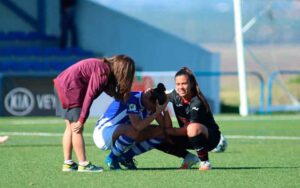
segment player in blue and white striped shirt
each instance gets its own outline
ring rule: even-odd
[[[143,92],[131,92],[130,97],[126,103],[123,103],[119,101],[113,101],[106,111],[97,122],[93,134],[94,141],[97,147],[103,150],[111,149],[111,153],[106,158],[105,163],[112,169],[121,169],[119,162],[124,165],[129,169],[136,169],[136,168],[132,160],[133,156],[149,151],[157,145],[161,143],[163,136],[163,127],[166,120],[162,113],[167,104],[167,98],[165,92],[165,88],[163,84],[159,84],[157,88],[153,89],[147,93]],[[159,126],[152,126],[150,125],[153,120],[156,120],[159,124]]]

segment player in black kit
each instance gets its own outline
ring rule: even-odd
[[[199,170],[208,170],[212,168],[209,159],[208,152],[214,149],[218,144],[221,138],[221,134],[218,126],[214,119],[208,103],[206,100],[199,87],[195,77],[190,69],[184,67],[175,74],[176,89],[171,92],[168,96],[170,101],[173,105],[174,111],[179,124],[179,128],[173,128],[171,122],[166,126],[165,133],[169,139],[157,147],[157,149],[176,156],[186,158],[190,155],[189,163],[183,163],[182,168],[189,168],[199,160],[197,159],[193,159],[193,155],[189,153],[186,149],[193,149],[197,152],[200,162]]]

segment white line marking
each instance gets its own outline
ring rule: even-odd
[[[263,140],[300,140],[300,137],[288,136],[250,136],[234,135],[229,135],[224,137],[227,137],[225,138],[234,139],[246,139]]]
[[[16,136],[33,136],[48,137],[61,137],[64,135],[61,133],[55,133],[39,132],[0,132],[0,135]],[[93,135],[89,134],[84,134],[84,136],[88,136],[89,137]]]
[[[31,125],[48,124],[60,124],[64,125],[65,123],[63,119],[56,120],[54,119],[36,120],[32,119],[31,120],[27,119],[24,119],[20,120],[10,120],[6,122],[5,122],[2,124],[9,125]]]
[[[231,139],[242,139],[261,140],[300,140],[300,137],[294,136],[255,136],[237,135],[225,135],[226,138]],[[38,132],[0,132],[0,135],[17,136],[31,136],[50,137],[61,137],[64,135],[61,133],[56,133]],[[91,134],[84,134],[84,136],[90,137],[93,135]]]
[[[225,115],[227,116],[220,115],[216,115],[215,118],[218,121],[289,121],[300,120],[300,116],[298,115],[284,115],[272,116],[268,115],[258,116],[250,116],[244,117],[232,115]],[[63,125],[65,124],[63,119],[58,118],[48,119],[36,119],[32,118],[28,119],[24,119],[4,119],[4,121],[0,124],[3,125],[25,125],[46,124],[50,125],[55,124],[59,124]],[[92,118],[89,118],[87,123],[91,122],[92,124],[96,123],[96,122],[98,118],[94,117],[90,117]],[[176,122],[176,118],[172,117],[172,121]]]
[[[289,121],[300,120],[300,116],[250,116],[246,117],[234,116],[215,116],[215,119],[218,121]]]
[[[41,132],[0,132],[0,135],[16,136],[34,136],[49,137],[63,136],[63,134],[61,133],[49,133],[43,132],[45,133]]]

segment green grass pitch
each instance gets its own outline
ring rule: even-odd
[[[52,117],[0,118],[0,135],[10,135],[9,141],[0,145],[0,187],[53,187],[57,188],[78,187],[144,187],[223,187],[300,187],[300,115],[295,115],[277,115],[241,117],[232,115],[226,115],[216,116],[216,120],[220,126],[223,133],[228,139],[228,150],[224,153],[210,153],[210,159],[214,170],[202,172],[197,170],[197,166],[190,170],[177,170],[183,160],[154,150],[136,157],[139,170],[133,171],[124,170],[118,171],[109,171],[103,161],[108,152],[98,150],[94,144],[91,136],[96,118],[90,118],[85,126],[85,139],[88,159],[94,163],[104,167],[104,172],[100,173],[61,172],[63,158],[61,140],[64,127],[64,123],[61,119]]]

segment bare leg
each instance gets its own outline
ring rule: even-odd
[[[187,133],[188,137],[193,137],[201,134],[205,135],[205,136],[207,139],[209,135],[208,134],[208,129],[203,125],[199,123],[191,123],[187,128]]]
[[[65,162],[67,160],[71,160],[72,158],[72,132],[70,122],[67,120],[65,120],[66,124],[65,133],[64,131],[63,140],[63,148],[64,158]]]
[[[80,164],[81,163],[86,162],[86,158],[85,145],[83,134],[83,128],[81,131],[77,133],[73,132],[72,133],[72,141],[73,145],[77,158]],[[70,125],[73,126],[73,123]]]
[[[121,125],[119,125],[114,132],[112,136],[113,142],[117,139],[118,139],[119,136],[123,134],[133,139],[136,139],[137,135],[138,137],[139,132],[136,131],[131,125],[123,124]]]

